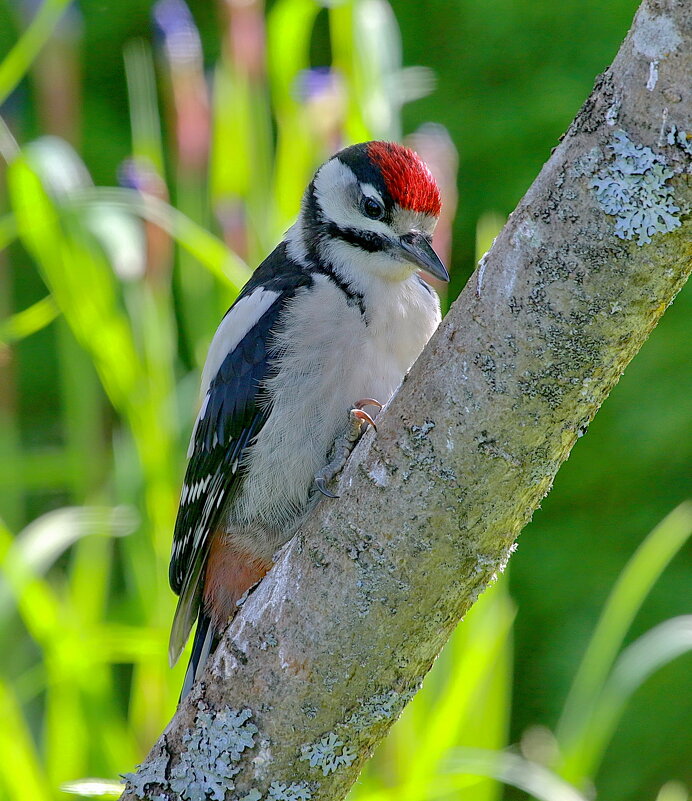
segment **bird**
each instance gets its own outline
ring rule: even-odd
[[[336,497],[327,486],[344,462],[361,430],[371,423],[384,402],[390,399],[441,321],[440,302],[436,291],[419,275],[421,270],[442,281],[449,281],[448,271],[432,247],[432,235],[441,211],[441,195],[430,170],[415,151],[395,142],[371,141],[344,147],[318,168],[304,194],[297,220],[271,254],[259,265],[222,320],[210,344],[201,379],[201,405],[193,427],[175,527],[169,573],[170,588],[179,596],[169,643],[169,664],[176,664],[196,620],[197,626],[180,700],[187,695],[246,595],[272,567],[275,552],[291,538],[308,512],[322,495]]]

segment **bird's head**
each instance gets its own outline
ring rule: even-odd
[[[340,151],[319,168],[306,193],[303,205],[301,225],[304,240],[309,250],[326,259],[343,272],[373,275],[385,280],[398,281],[406,279],[418,268],[443,281],[449,281],[447,270],[431,246],[432,235],[441,210],[440,192],[428,167],[414,151],[396,143],[373,141],[350,146]]]

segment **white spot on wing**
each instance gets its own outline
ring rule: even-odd
[[[181,506],[187,503],[194,503],[202,494],[207,488],[212,478],[212,475],[207,475],[206,478],[200,480],[190,485],[186,484],[183,487],[181,495]]]
[[[218,328],[211,342],[202,375],[201,388],[201,394],[206,394],[212,381],[228,354],[232,352],[279,296],[278,292],[258,288],[247,296],[240,299],[224,318]]]
[[[194,424],[187,452],[187,458],[190,459],[194,450],[194,445],[197,429],[201,420],[203,420],[206,413],[210,397],[209,392],[206,392],[202,405]]]
[[[304,266],[307,266],[307,255],[305,245],[303,239],[302,227],[299,220],[287,231],[284,238],[287,248],[287,254],[293,260]]]

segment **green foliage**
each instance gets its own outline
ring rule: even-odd
[[[402,105],[432,90],[431,71],[403,66],[397,22],[386,0],[351,0],[323,8],[312,0],[275,0],[264,18],[256,5],[226,6],[233,27],[260,33],[251,49],[224,33],[204,2],[192,5],[203,35],[181,11],[189,49],[178,53],[168,30],[155,59],[149,22],[150,0],[126,0],[103,9],[84,2],[85,30],[65,0],[44,0],[23,34],[8,43],[7,30],[23,28],[12,4],[0,4],[1,24],[0,101],[9,97],[0,124],[7,206],[0,209],[0,358],[17,360],[0,383],[0,625],[0,797],[46,801],[69,793],[113,798],[113,784],[86,776],[118,777],[140,761],[175,709],[185,660],[170,672],[165,655],[174,601],[166,582],[171,533],[201,363],[218,320],[256,265],[292,222],[313,168],[340,143],[374,137],[400,137],[404,119],[446,119],[462,144],[462,204],[457,227],[456,288],[473,265],[486,249],[552,141],[544,134],[536,157],[536,130],[547,123],[563,129],[628,22],[625,0],[608,42],[596,36],[591,63],[578,47],[583,83],[564,73],[557,104],[546,102],[538,69],[520,94],[514,81],[534,43],[529,25],[553,16],[552,5],[502,0],[502,15],[491,26],[482,3],[432,4],[423,16],[414,0],[397,4],[407,51],[438,69],[439,92],[402,114]],[[352,792],[353,801],[441,799],[496,801],[514,785],[537,798],[578,800],[609,776],[598,771],[612,737],[633,692],[655,671],[690,648],[690,624],[672,601],[643,622],[640,607],[690,533],[690,506],[681,506],[653,530],[615,581],[634,537],[683,496],[681,451],[674,449],[684,416],[659,419],[660,397],[644,418],[627,417],[641,406],[633,396],[609,430],[649,430],[652,444],[637,464],[670,475],[672,490],[646,505],[639,498],[609,510],[596,498],[604,485],[626,487],[627,464],[577,454],[566,468],[582,464],[578,478],[567,479],[528,533],[512,569],[475,605]],[[548,620],[554,631],[569,629],[569,657],[536,706],[527,687],[539,654],[555,659],[545,642],[531,642]],[[626,533],[609,554],[569,552],[575,537],[590,537],[597,520]],[[442,181],[454,184],[455,155],[443,135],[421,130],[416,143],[437,157]],[[674,372],[685,360],[681,333],[673,328],[649,360]],[[607,585],[615,582],[568,693],[566,687]],[[671,774],[650,776],[632,760],[619,773],[659,787]],[[588,596],[592,614],[575,630],[572,606]],[[660,789],[659,801],[681,801],[685,791],[673,780]],[[83,148],[67,144],[79,142],[76,97],[85,94]],[[650,728],[663,727],[670,697],[651,712]],[[314,759],[345,758],[337,743],[326,743]],[[299,797],[304,789],[276,785],[272,797]],[[637,789],[608,795],[617,801],[649,797]],[[577,2],[565,8],[565,25],[576,25]],[[87,68],[82,80],[69,67],[83,55]],[[119,187],[92,184],[112,183],[116,164],[124,159]],[[554,734],[529,724],[552,724],[562,706]],[[502,46],[489,50],[478,31]],[[458,98],[461,74],[470,97]],[[574,565],[581,559],[594,585]],[[631,625],[637,640],[623,648]],[[546,34],[545,53],[558,46]],[[58,86],[60,106],[49,101]],[[332,71],[309,71],[328,62]],[[550,591],[534,592],[542,579]],[[521,752],[505,750],[516,739]],[[444,222],[441,241],[452,235]],[[494,119],[492,102],[504,110]]]
[[[573,682],[557,728],[557,735],[560,746],[560,773],[571,781],[579,783],[596,771],[597,761],[604,749],[604,742],[611,736],[613,725],[624,700],[652,671],[651,666],[642,672],[634,659],[635,681],[626,667],[626,658],[632,660],[654,634],[655,628],[630,646],[627,652],[630,656],[621,655],[614,668],[613,665],[627,633],[638,611],[665,568],[686,542],[692,532],[692,503],[688,502],[675,510],[662,521],[639,547],[621,573],[610,594]],[[676,627],[670,629],[670,642],[660,642],[652,651],[654,663],[678,640]]]
[[[0,65],[0,105],[4,102],[28,70],[36,57],[50,36],[56,24],[69,5],[72,0],[46,0],[41,6],[24,33],[4,59]]]

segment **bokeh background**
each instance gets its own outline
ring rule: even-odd
[[[406,138],[429,160],[444,190],[446,215],[436,238],[454,276],[445,303],[451,303],[624,39],[637,5],[636,0],[453,0],[352,0],[321,5],[308,0],[166,0],[0,0],[0,798],[27,801],[64,798],[66,789],[106,793],[107,784],[69,785],[87,776],[114,780],[143,757],[175,709],[184,664],[169,672],[165,648],[174,604],[166,579],[170,540],[202,361],[215,326],[247,275],[290,225],[312,169],[339,146],[366,138]],[[683,801],[692,782],[690,617],[690,507],[678,507],[690,494],[692,293],[683,291],[620,382],[558,476],[554,489],[523,534],[509,570],[462,623],[423,687],[352,791],[354,800],[580,798]]]

